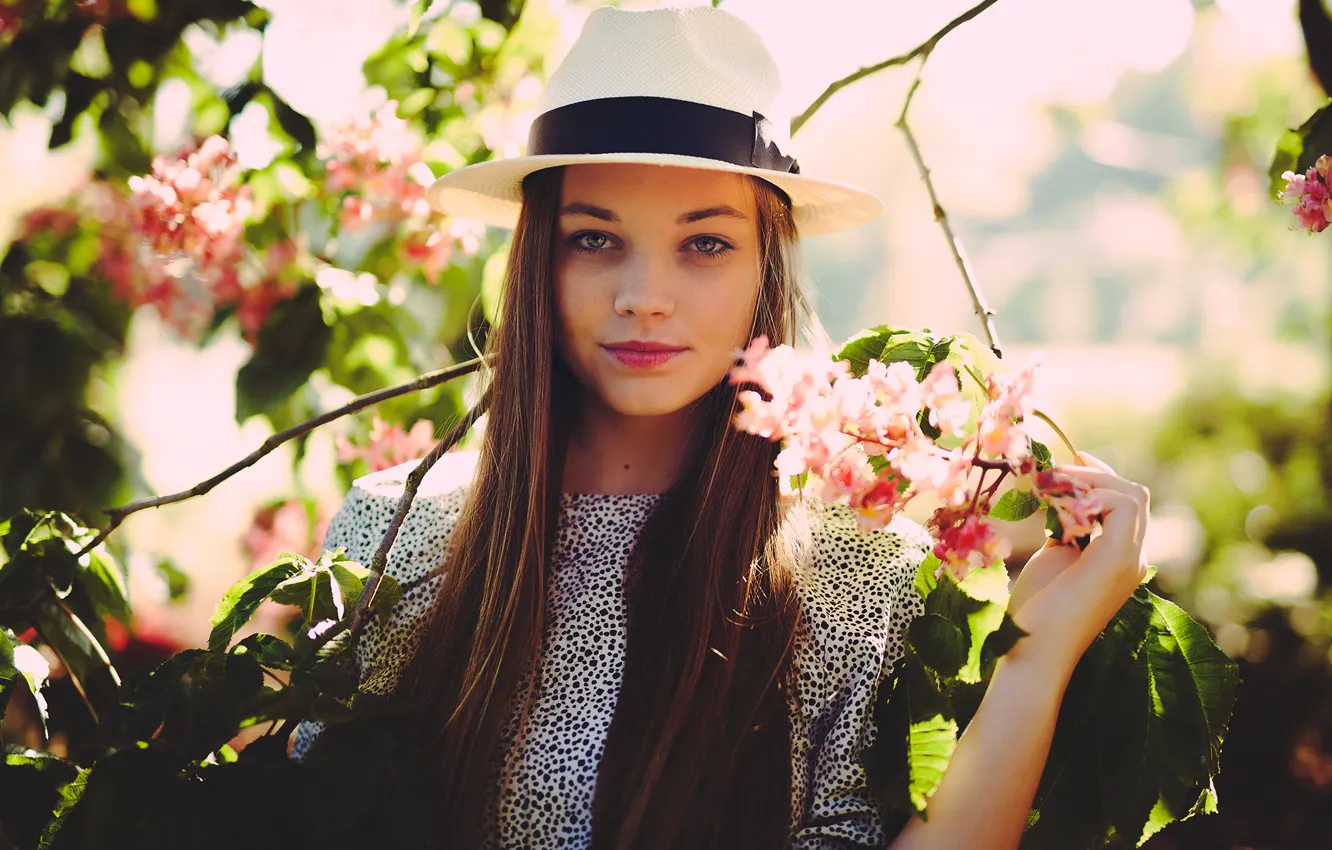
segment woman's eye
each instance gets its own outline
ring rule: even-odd
[[[586,232],[574,236],[571,241],[575,250],[591,253],[599,252],[610,246],[610,240],[606,234],[597,232]]]
[[[718,238],[710,236],[699,236],[692,240],[690,244],[695,253],[707,257],[719,257],[729,252],[733,248],[729,244]]]

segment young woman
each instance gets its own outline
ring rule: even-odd
[[[430,731],[420,743],[440,770],[436,837],[442,847],[882,847],[889,838],[866,784],[862,755],[874,735],[871,711],[876,687],[901,653],[901,629],[919,610],[912,577],[930,544],[920,527],[900,519],[884,532],[861,533],[847,510],[782,496],[772,468],[777,445],[735,431],[736,391],[726,380],[736,351],[757,335],[794,342],[803,317],[793,254],[797,235],[859,225],[880,212],[880,202],[860,190],[803,176],[765,113],[777,99],[777,68],[752,29],[721,10],[695,7],[634,12],[598,9],[547,88],[526,157],[463,168],[440,179],[429,196],[444,211],[515,228],[504,296],[489,342],[488,417],[478,455],[450,454],[431,471],[393,550],[388,571],[410,589],[387,622],[375,621],[357,647],[363,687],[418,705]],[[1030,634],[1002,661],[924,821],[915,818],[893,839],[893,848],[1015,848],[1047,753],[1060,698],[1076,660],[1139,582],[1147,514],[1147,491],[1099,466],[1071,468],[1106,505],[1102,534],[1085,550],[1049,545],[1023,571],[1011,598],[1015,618]],[[325,544],[367,561],[386,530],[408,467],[362,478],[332,525]],[[306,752],[319,729],[311,724],[298,733],[296,755]]]

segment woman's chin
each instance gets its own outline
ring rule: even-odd
[[[667,416],[681,412],[704,394],[700,392],[696,394],[677,389],[657,386],[652,388],[643,387],[625,391],[610,388],[601,394],[603,401],[608,408],[621,416],[632,417],[658,417]]]

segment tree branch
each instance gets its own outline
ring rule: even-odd
[[[421,461],[413,469],[407,478],[404,490],[384,535],[372,558],[369,568],[371,573],[349,618],[348,626],[353,643],[367,621],[372,609],[375,597],[387,567],[388,555],[426,474],[442,455],[456,444],[488,407],[489,397],[488,392],[473,409],[467,412]]]
[[[920,84],[925,63],[930,53],[926,51],[906,97],[896,125],[903,133],[920,175],[926,187],[933,209],[934,217],[943,231],[970,296],[988,345],[997,357],[1002,358],[1002,352],[993,320],[994,312],[989,306],[974,280],[974,274],[961,243],[953,231],[946,212],[940,202],[918,143],[909,125],[907,116],[913,98]]]
[[[432,387],[476,371],[485,358],[478,358],[422,375],[410,381],[360,396],[343,406],[301,423],[271,436],[256,450],[212,477],[187,490],[164,496],[155,497],[106,510],[110,523],[77,553],[77,557],[81,557],[101,544],[130,515],[139,511],[179,502],[205,494],[220,483],[253,464],[285,443],[329,422],[392,398]]]
[[[999,0],[984,0],[951,21],[925,41],[906,53],[888,59],[875,65],[864,67],[849,75],[830,84],[802,113],[792,120],[790,134],[795,135],[813,115],[819,109],[834,95],[842,89],[866,77],[890,67],[904,65],[917,58],[927,57],[944,37],[953,30],[976,17]]]

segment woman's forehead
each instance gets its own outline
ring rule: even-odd
[[[753,191],[745,176],[731,172],[647,164],[615,163],[592,163],[566,166],[562,185],[561,206],[576,203],[590,204],[628,215],[641,208],[651,208],[658,211],[691,210],[714,206],[728,205],[748,214],[754,214],[756,205]]]

